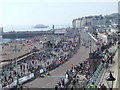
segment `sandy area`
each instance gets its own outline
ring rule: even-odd
[[[35,38],[29,39],[18,41],[12,42],[5,44],[0,45],[0,60],[4,60],[13,59],[20,56],[25,55],[27,53],[31,52],[32,51],[34,47],[36,47],[40,49],[42,49],[42,45],[40,41],[45,39],[41,38],[40,36],[39,38]]]

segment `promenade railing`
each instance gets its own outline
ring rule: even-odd
[[[90,88],[90,87],[93,81],[94,82],[95,82],[99,75],[103,67],[103,63],[101,62],[98,67],[97,69],[91,78],[86,87],[86,88]]]
[[[101,62],[98,67],[97,69],[91,78],[87,85],[86,88],[90,88],[91,84],[92,84],[92,82],[95,82],[97,79],[103,67],[105,66],[103,64],[105,63]],[[112,51],[110,52],[109,50],[110,50],[110,48],[108,49],[109,53],[108,54],[114,56],[117,50],[117,49],[115,49]],[[104,56],[104,61],[106,61],[108,59]],[[106,53],[107,54],[107,53]]]

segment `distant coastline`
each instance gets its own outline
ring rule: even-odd
[[[33,28],[36,26],[30,25],[20,25],[18,26],[3,26],[3,32],[8,32],[21,31],[43,31],[50,30],[51,29],[49,25],[47,28]]]
[[[39,24],[35,25],[12,25],[2,26],[3,28],[3,32],[8,32],[21,31],[44,31],[51,30],[53,26],[53,24],[51,25],[43,25],[43,27],[40,23],[41,27],[42,28],[39,28]],[[66,28],[70,26],[71,25],[60,25],[54,24],[56,30],[57,29],[62,28]],[[36,29],[35,27],[36,25]]]

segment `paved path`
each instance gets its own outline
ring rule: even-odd
[[[84,46],[81,46],[76,54],[68,61],[62,65],[55,69],[51,71],[50,72],[51,75],[54,76],[61,76],[65,75],[66,70],[71,68],[70,67],[71,64],[76,65],[81,62],[85,60],[89,57],[89,50],[90,52],[89,48],[85,48]],[[25,84],[24,86],[26,86],[30,88],[54,88],[55,85],[60,81],[60,77],[46,77],[44,78],[38,78],[30,82]],[[86,41],[90,39],[89,35],[86,33],[81,32],[81,38],[85,40]],[[91,43],[92,46],[90,47],[94,50],[97,48],[93,45],[95,45],[94,41],[91,39],[92,42]]]
[[[102,70],[97,80],[96,79],[96,84],[98,88],[101,83],[101,85],[104,84],[108,89],[109,87],[106,80],[109,76],[110,70],[112,73],[114,78],[115,77],[117,81],[118,79],[118,75],[117,77],[118,73],[118,69],[117,71],[118,65],[118,60],[117,62],[118,58],[118,55],[117,57],[118,53],[117,51],[113,59],[113,64],[109,64],[109,68],[106,70],[104,67]],[[111,51],[115,51],[117,48],[117,46],[112,46],[109,50],[111,49]],[[114,88],[119,88],[117,87],[118,85],[118,84],[116,81],[114,84]]]

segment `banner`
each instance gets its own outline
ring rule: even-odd
[[[23,77],[19,79],[19,84],[21,84],[33,78],[34,78],[34,73],[31,73],[30,75]],[[15,80],[9,85],[8,85],[5,87],[3,88],[11,88],[15,86],[16,86],[17,80]]]

